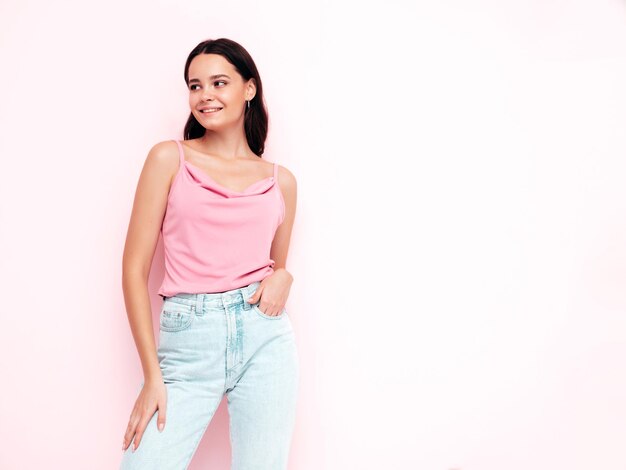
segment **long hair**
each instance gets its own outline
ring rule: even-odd
[[[256,155],[262,158],[268,130],[268,114],[264,103],[262,82],[255,64],[251,56],[241,45],[234,41],[226,38],[221,38],[212,40],[207,40],[200,43],[190,52],[185,65],[184,74],[185,83],[189,89],[189,77],[188,72],[190,64],[193,58],[200,54],[219,54],[232,64],[245,82],[253,77],[256,84],[256,94],[250,102],[250,107],[245,107],[244,125],[246,138],[249,146]],[[184,128],[184,140],[202,137],[206,130],[196,119],[191,112]]]

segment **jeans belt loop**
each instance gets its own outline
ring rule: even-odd
[[[243,299],[243,310],[247,310],[251,309],[251,305],[247,300],[250,296],[250,290],[248,286],[246,286],[241,289],[240,288],[240,293]]]
[[[203,312],[204,294],[200,293],[197,293],[195,299],[195,314],[198,315],[202,315]]]

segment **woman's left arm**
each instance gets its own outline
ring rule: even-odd
[[[293,174],[287,169],[279,165],[278,172],[278,179],[279,189],[282,193],[285,204],[285,216],[283,221],[277,229],[272,244],[270,256],[274,261],[274,273],[262,280],[260,285],[248,302],[254,304],[260,300],[260,310],[270,316],[279,315],[282,311],[288,298],[291,285],[294,277],[286,270],[286,264],[291,235],[295,217],[297,198],[297,183]]]

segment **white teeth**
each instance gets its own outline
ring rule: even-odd
[[[210,108],[207,110],[203,110],[200,112],[205,113],[214,112],[218,111],[223,108]]]

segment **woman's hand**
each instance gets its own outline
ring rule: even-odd
[[[157,409],[159,413],[157,420],[158,431],[162,431],[165,424],[165,419],[167,400],[167,390],[163,380],[159,378],[159,380],[152,380],[145,382],[143,387],[137,399],[133,410],[131,414],[128,426],[124,437],[122,450],[126,450],[131,441],[135,436],[134,443],[133,452],[137,449],[143,435],[145,428]]]
[[[288,298],[291,285],[293,281],[293,276],[283,268],[279,268],[271,275],[262,280],[261,283],[255,292],[247,301],[251,304],[255,304],[260,300],[259,309],[268,316],[275,316],[281,313],[285,305]]]

